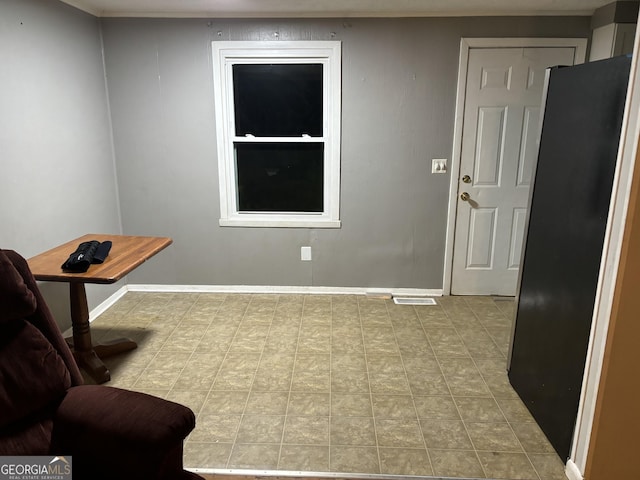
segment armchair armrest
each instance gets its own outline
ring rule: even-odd
[[[172,472],[167,478],[177,478],[182,472],[182,442],[195,426],[195,415],[190,409],[182,405],[145,394],[111,387],[86,385],[70,388],[55,414],[52,438],[52,452],[61,455],[72,455],[74,472],[91,471],[92,476],[86,478],[97,478],[97,473],[114,478],[165,478],[165,473]]]

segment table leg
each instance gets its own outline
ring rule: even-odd
[[[103,383],[110,380],[110,372],[94,351],[92,344],[90,329],[88,308],[85,287],[84,283],[78,283],[74,282],[70,284],[70,301],[73,337],[73,348],[74,356],[79,366],[84,367],[92,378],[99,383]]]
[[[70,285],[70,301],[73,336],[72,342],[68,342],[73,350],[74,356],[78,364],[83,367],[96,382],[103,383],[110,380],[110,372],[100,359],[137,348],[137,344],[131,340],[124,338],[115,340],[101,344],[93,345],[90,330],[89,315],[86,295],[85,284],[73,282]]]

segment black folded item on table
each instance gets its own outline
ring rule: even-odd
[[[96,264],[96,262],[100,264],[104,262],[109,253],[112,246],[112,241],[104,241],[99,244],[93,256],[92,263]]]
[[[111,241],[100,242],[95,240],[80,243],[78,247],[62,265],[62,269],[66,271],[79,273],[86,272],[92,263],[103,263],[106,258],[107,257],[112,245]]]

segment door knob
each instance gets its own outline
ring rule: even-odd
[[[469,193],[465,192],[463,192],[460,196],[461,200],[466,201],[467,201],[471,198],[470,197]]]
[[[468,175],[464,175],[462,178],[462,180],[463,182],[469,184],[467,183],[471,183],[471,177]]]

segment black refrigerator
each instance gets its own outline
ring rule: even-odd
[[[571,67],[555,67],[548,71],[547,88],[538,158],[531,198],[528,229],[526,234],[508,376],[511,383],[563,461],[569,457],[580,398],[612,187],[618,150],[631,61],[630,57],[625,56]]]

